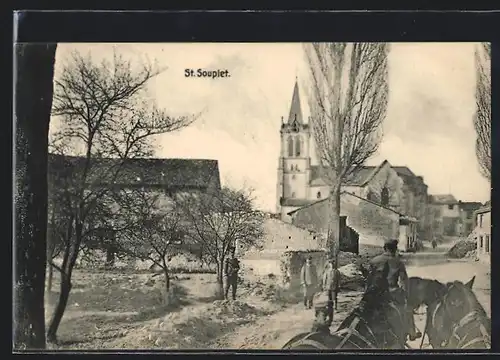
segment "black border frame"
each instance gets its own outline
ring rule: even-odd
[[[367,41],[412,42],[422,41],[441,42],[487,41],[492,43],[492,88],[495,95],[496,84],[500,83],[500,11],[381,11],[291,11],[275,10],[239,11],[197,10],[151,11],[49,11],[23,11],[17,13],[17,35],[15,40],[19,42],[233,42],[289,42],[312,41]],[[193,354],[206,355],[210,353],[221,355],[252,354],[286,355],[290,353],[271,351],[168,351],[125,351],[100,351],[97,353],[120,357],[126,354],[162,355],[167,354]],[[498,287],[492,286],[492,338],[500,339],[500,307],[495,300],[500,298]],[[494,140],[499,138],[499,127],[492,120],[492,153],[493,169],[496,169],[497,151]],[[500,101],[492,95],[493,119],[500,111]],[[491,283],[498,283],[498,268],[492,260]],[[403,352],[407,355],[418,353],[445,355],[442,351]],[[492,259],[500,250],[500,246],[493,242],[491,249]],[[493,185],[491,201],[496,202],[497,193]],[[44,356],[70,354],[67,352],[52,352]],[[492,351],[499,352],[500,346],[493,342]],[[377,353],[396,355],[397,351],[387,351]],[[494,184],[498,177],[493,170],[492,178]],[[493,226],[492,239],[496,232]],[[13,261],[9,253],[9,264]],[[13,116],[11,111],[6,118]],[[335,353],[343,356],[348,353]],[[351,353],[368,353],[364,351]],[[493,209],[493,219],[496,213]],[[29,8],[40,7],[36,5]]]

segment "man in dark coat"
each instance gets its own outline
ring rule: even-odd
[[[240,264],[238,260],[235,255],[235,248],[230,248],[231,257],[226,260],[224,268],[224,272],[226,280],[225,295],[225,299],[228,299],[229,288],[233,289],[232,290],[232,299],[236,301],[236,296],[238,277],[238,272],[240,268]]]
[[[384,253],[375,257],[370,261],[371,271],[371,285],[369,281],[368,287],[375,287],[382,291],[387,290],[392,300],[403,307],[404,323],[407,324],[407,333],[411,341],[421,337],[421,333],[416,331],[413,314],[413,308],[407,304],[407,298],[409,290],[409,281],[405,266],[398,252],[398,240],[394,239],[388,239],[384,245]],[[399,283],[401,280],[401,288]]]
[[[341,275],[339,270],[335,267],[335,260],[331,255],[327,260],[324,273],[323,272],[322,287],[323,291],[327,292],[328,296],[328,321],[330,325],[333,322],[334,308],[336,308],[337,301],[337,297],[340,287],[340,279]]]
[[[306,262],[303,266],[301,270],[301,284],[303,288],[304,300],[304,305],[307,309],[311,309],[313,305],[313,298],[318,286],[318,277],[316,268],[314,264],[312,264],[312,257],[309,256],[306,260]]]

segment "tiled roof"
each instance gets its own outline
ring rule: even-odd
[[[351,176],[344,181],[344,185],[359,186],[364,186],[368,182],[369,182],[372,177],[376,175],[378,171],[382,168],[385,163],[387,163],[387,160],[384,160],[380,165],[376,166],[362,166],[357,169]],[[317,179],[321,177],[321,166],[311,166],[311,183]]]
[[[466,210],[476,210],[483,206],[483,204],[479,202],[459,202],[459,205],[461,209]]]
[[[389,207],[380,204],[357,195],[351,193],[347,191],[342,191],[340,196],[349,196],[357,198],[361,200],[372,204],[378,207],[392,212],[409,219],[414,220],[414,218],[409,217]],[[288,215],[292,215],[294,213],[304,209],[311,206],[324,202],[328,200],[328,198],[325,198],[320,200],[314,201],[312,201],[308,204],[303,204],[301,208],[293,210],[289,212],[288,211]]]
[[[404,166],[392,166],[393,169],[400,175],[411,177],[416,177],[416,176],[408,167]]]
[[[161,186],[167,188],[175,188],[179,189],[192,187],[201,188],[205,188],[211,183],[215,182],[216,186],[220,187],[220,180],[218,164],[218,160],[182,159],[167,159],[146,158],[142,159],[127,159],[124,167],[115,183],[125,185],[136,184],[156,186]],[[71,157],[52,154],[49,154],[49,169],[60,170],[71,168],[75,166],[78,168],[83,166],[85,159],[82,157]],[[97,159],[92,160],[93,168],[104,167],[109,168],[118,163],[119,159]],[[102,184],[107,184],[109,180],[103,178],[90,181]]]
[[[354,173],[348,178],[345,180],[344,184],[346,185],[361,186],[366,184],[371,177],[371,175],[375,172],[378,167],[372,166],[363,166]]]
[[[442,205],[451,204],[457,204],[458,202],[454,196],[450,194],[444,194],[440,195],[430,195],[429,197],[430,203],[437,204],[444,204]]]
[[[315,202],[315,200],[299,199],[282,198],[280,201],[281,206],[296,206],[301,207],[306,206],[310,204]]]

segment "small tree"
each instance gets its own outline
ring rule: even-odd
[[[328,246],[337,257],[340,237],[340,195],[342,183],[352,175],[377,151],[381,138],[381,125],[385,116],[388,102],[387,63],[388,44],[379,43],[305,43],[305,51],[310,73],[310,82],[309,101],[313,134],[322,172],[330,186],[329,205],[330,209],[329,223]]]
[[[15,163],[15,189],[14,193],[15,213],[15,241],[13,245],[14,284],[13,293],[14,314],[13,325],[13,344],[15,349],[44,349],[46,345],[44,303],[47,223],[47,165],[48,135],[52,100],[54,67],[56,44],[36,44],[16,43],[14,47],[14,77]]]
[[[218,297],[223,298],[224,293],[223,286],[223,268],[230,247],[244,248],[256,245],[263,234],[263,223],[264,217],[262,213],[255,210],[250,192],[242,190],[236,190],[226,187],[220,190],[195,196],[178,196],[176,201],[191,228],[187,233],[188,239],[203,249],[204,256],[208,257],[210,263],[215,264],[217,271]]]
[[[90,56],[85,57],[75,52],[71,61],[63,66],[61,75],[55,82],[53,113],[61,122],[59,129],[53,135],[51,143],[53,152],[63,155],[55,159],[51,171],[56,187],[54,191],[64,207],[66,223],[65,243],[62,266],[57,268],[61,273],[60,295],[47,332],[47,340],[55,343],[57,330],[65,310],[70,293],[72,272],[85,240],[94,229],[91,223],[95,223],[96,211],[100,202],[110,190],[122,184],[133,181],[133,170],[125,171],[129,159],[150,156],[153,152],[151,141],[153,136],[181,129],[193,121],[195,117],[169,117],[166,110],[158,109],[154,103],[147,100],[147,82],[162,71],[157,66],[146,64],[134,68],[130,62],[115,53],[112,62],[104,61],[99,64],[94,63]],[[71,158],[67,155],[78,155]]]
[[[166,294],[165,301],[167,305],[170,298],[170,278],[168,262],[174,251],[179,251],[182,247],[185,222],[180,211],[176,208],[173,202],[170,207],[160,205],[161,194],[143,189],[124,189],[118,194],[117,201],[118,205],[117,212],[119,219],[115,223],[121,230],[117,230],[117,250],[121,253],[140,260],[148,260],[160,268],[165,278],[165,286]]]
[[[476,132],[476,155],[479,165],[481,173],[488,181],[491,181],[491,43],[482,43],[476,50],[475,54],[476,74],[476,112],[474,115],[474,125]]]

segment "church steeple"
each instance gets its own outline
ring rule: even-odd
[[[298,82],[296,78],[292,99],[289,116],[288,119],[288,124],[292,124],[296,121],[298,124],[302,125],[303,123],[302,110],[301,112],[300,100]]]

